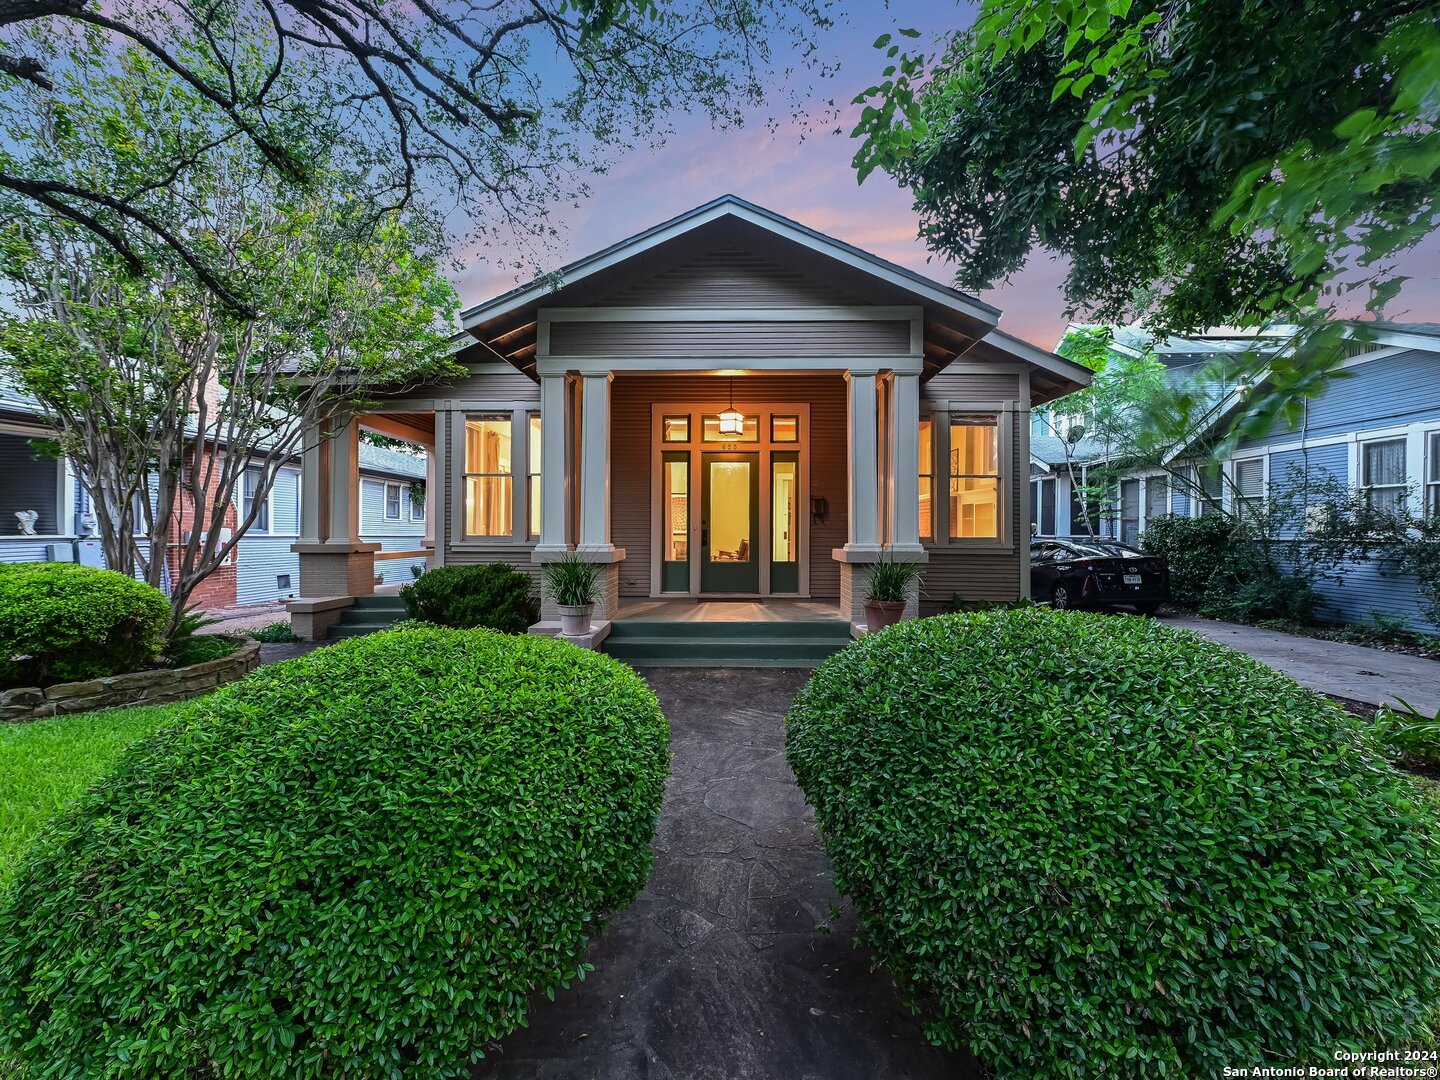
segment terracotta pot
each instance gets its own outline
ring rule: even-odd
[[[583,606],[565,605],[557,605],[561,627],[561,635],[566,636],[583,636],[589,632],[594,604],[588,604]]]
[[[866,599],[864,603],[867,631],[875,632],[895,624],[902,619],[906,605],[905,601],[879,601]]]

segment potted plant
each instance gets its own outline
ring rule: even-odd
[[[547,565],[544,571],[544,582],[557,605],[561,626],[561,634],[565,636],[582,636],[588,632],[595,599],[595,586],[600,568],[598,564],[585,561],[576,552],[567,552],[556,561]]]
[[[913,562],[898,562],[882,556],[881,560],[870,568],[868,589],[864,603],[867,631],[874,632],[901,621],[907,601],[907,592],[911,584],[919,579],[922,571],[922,564]]]

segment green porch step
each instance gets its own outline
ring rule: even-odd
[[[380,594],[356,597],[354,605],[341,611],[339,623],[329,628],[326,634],[327,641],[365,635],[386,629],[406,617],[405,607],[397,595]]]
[[[841,620],[742,622],[686,622],[623,619],[615,621],[602,646],[605,653],[636,666],[813,667],[851,642],[850,626]]]

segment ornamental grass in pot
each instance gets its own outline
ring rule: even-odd
[[[871,633],[900,622],[905,609],[909,587],[920,578],[923,564],[911,562],[897,562],[890,558],[883,557],[869,571],[868,589],[864,603],[867,630]]]
[[[565,636],[582,636],[589,632],[595,599],[595,590],[600,568],[598,564],[585,561],[576,552],[567,552],[556,561],[545,566],[544,583],[557,605],[561,626],[561,634]]]

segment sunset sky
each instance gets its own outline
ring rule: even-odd
[[[574,260],[728,192],[739,196],[948,284],[953,270],[940,258],[932,258],[918,238],[910,197],[882,174],[872,175],[861,187],[849,162],[856,148],[842,117],[841,134],[809,134],[802,142],[800,125],[784,121],[772,135],[761,112],[739,131],[714,132],[706,121],[680,119],[676,136],[660,152],[637,151],[621,158],[617,168],[593,181],[594,196],[579,209],[562,212],[556,220],[564,227],[554,265]],[[944,0],[896,0],[887,8],[875,0],[856,1],[856,12],[830,32],[825,43],[840,60],[840,75],[820,85],[819,96],[844,103],[878,79],[884,58],[871,45],[879,35],[905,26],[921,30],[923,42],[970,21],[972,6]],[[1064,327],[1062,284],[1065,265],[1038,251],[1019,275],[982,295],[1004,311],[1000,326],[1043,347],[1053,349]],[[1386,312],[1396,321],[1440,321],[1440,241],[1433,237],[1405,259],[1404,269],[1412,279]],[[488,261],[470,260],[458,283],[462,304],[475,304],[518,283],[514,271],[498,268],[514,255],[502,250]],[[777,96],[774,112],[786,114]]]

